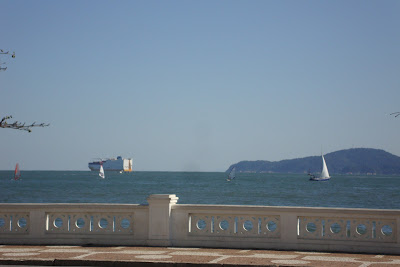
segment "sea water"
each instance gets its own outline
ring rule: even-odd
[[[301,174],[237,173],[235,181],[226,181],[227,173],[217,172],[134,172],[130,173],[106,172],[106,178],[102,179],[97,172],[85,171],[21,171],[21,180],[13,180],[13,171],[0,171],[0,203],[120,203],[147,204],[146,198],[152,194],[175,194],[179,197],[178,204],[214,204],[237,205],[292,206],[388,209],[400,209],[400,176],[385,176],[375,175],[371,176],[355,175],[332,175],[331,180],[322,182],[309,181],[307,175]]]

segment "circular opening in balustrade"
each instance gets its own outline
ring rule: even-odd
[[[121,227],[125,229],[128,229],[130,225],[130,223],[129,219],[125,218],[121,220]]]
[[[101,218],[99,222],[99,227],[103,229],[106,229],[108,225],[108,223],[107,219]]]
[[[311,222],[309,223],[307,223],[306,228],[307,232],[311,232],[311,233],[315,232],[317,228],[315,224],[316,223]]]
[[[220,229],[225,231],[226,230],[229,228],[229,224],[228,221],[224,220],[219,223],[219,227]]]
[[[244,222],[243,225],[243,229],[247,231],[251,231],[253,228],[253,223],[250,221],[248,220]]]
[[[56,218],[53,223],[53,225],[57,228],[58,228],[62,227],[63,223],[62,219],[60,218]]]
[[[382,234],[385,236],[390,236],[392,233],[392,228],[388,225],[384,225],[381,230]]]
[[[333,223],[330,228],[330,231],[335,234],[338,234],[341,230],[341,226],[337,223]]]
[[[4,227],[5,226],[5,222],[4,218],[0,218],[0,227]]]
[[[356,228],[356,232],[360,235],[364,235],[367,231],[367,229],[365,225],[363,224],[359,224]]]
[[[76,220],[75,224],[77,228],[83,228],[85,224],[85,223],[84,219],[80,218]]]
[[[268,221],[267,225],[266,226],[267,230],[271,232],[274,232],[276,230],[277,226],[277,224],[273,221]]]
[[[201,219],[197,221],[196,225],[199,230],[201,230],[205,229],[206,225],[206,222],[203,220]]]
[[[17,223],[17,225],[21,228],[22,228],[26,227],[27,223],[26,219],[24,218],[20,218]]]

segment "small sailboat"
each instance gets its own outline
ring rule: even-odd
[[[19,165],[17,162],[15,169],[14,176],[14,180],[19,180],[21,176],[19,166]]]
[[[235,172],[236,168],[234,167],[233,167],[228,176],[227,181],[233,181],[231,180],[235,179],[235,174],[236,176]]]
[[[103,166],[101,163],[100,167],[99,176],[104,179],[105,177],[104,168],[103,170]]]
[[[315,175],[309,174],[310,176],[310,181],[325,181],[330,179],[330,177],[326,163],[323,154],[322,156],[322,160],[323,164],[322,171],[320,177],[315,177]]]

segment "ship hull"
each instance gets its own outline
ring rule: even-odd
[[[100,170],[100,166],[103,165],[104,172],[105,171],[110,171],[127,172],[131,172],[132,170],[132,159],[122,159],[121,157],[117,157],[117,159],[108,159],[100,161],[92,162],[89,163],[88,166],[91,171],[98,171]]]

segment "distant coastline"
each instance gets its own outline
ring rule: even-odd
[[[380,149],[364,148],[353,148],[351,149],[341,150],[324,155],[330,172],[332,174],[345,174],[350,175],[354,174],[371,175],[395,175],[400,174],[400,157]],[[264,160],[250,161],[241,161],[230,166],[226,172],[235,167],[237,172],[242,173],[309,173],[307,172],[317,173],[321,171],[321,156],[309,156],[311,157],[298,158],[294,159],[277,161],[273,162]]]

